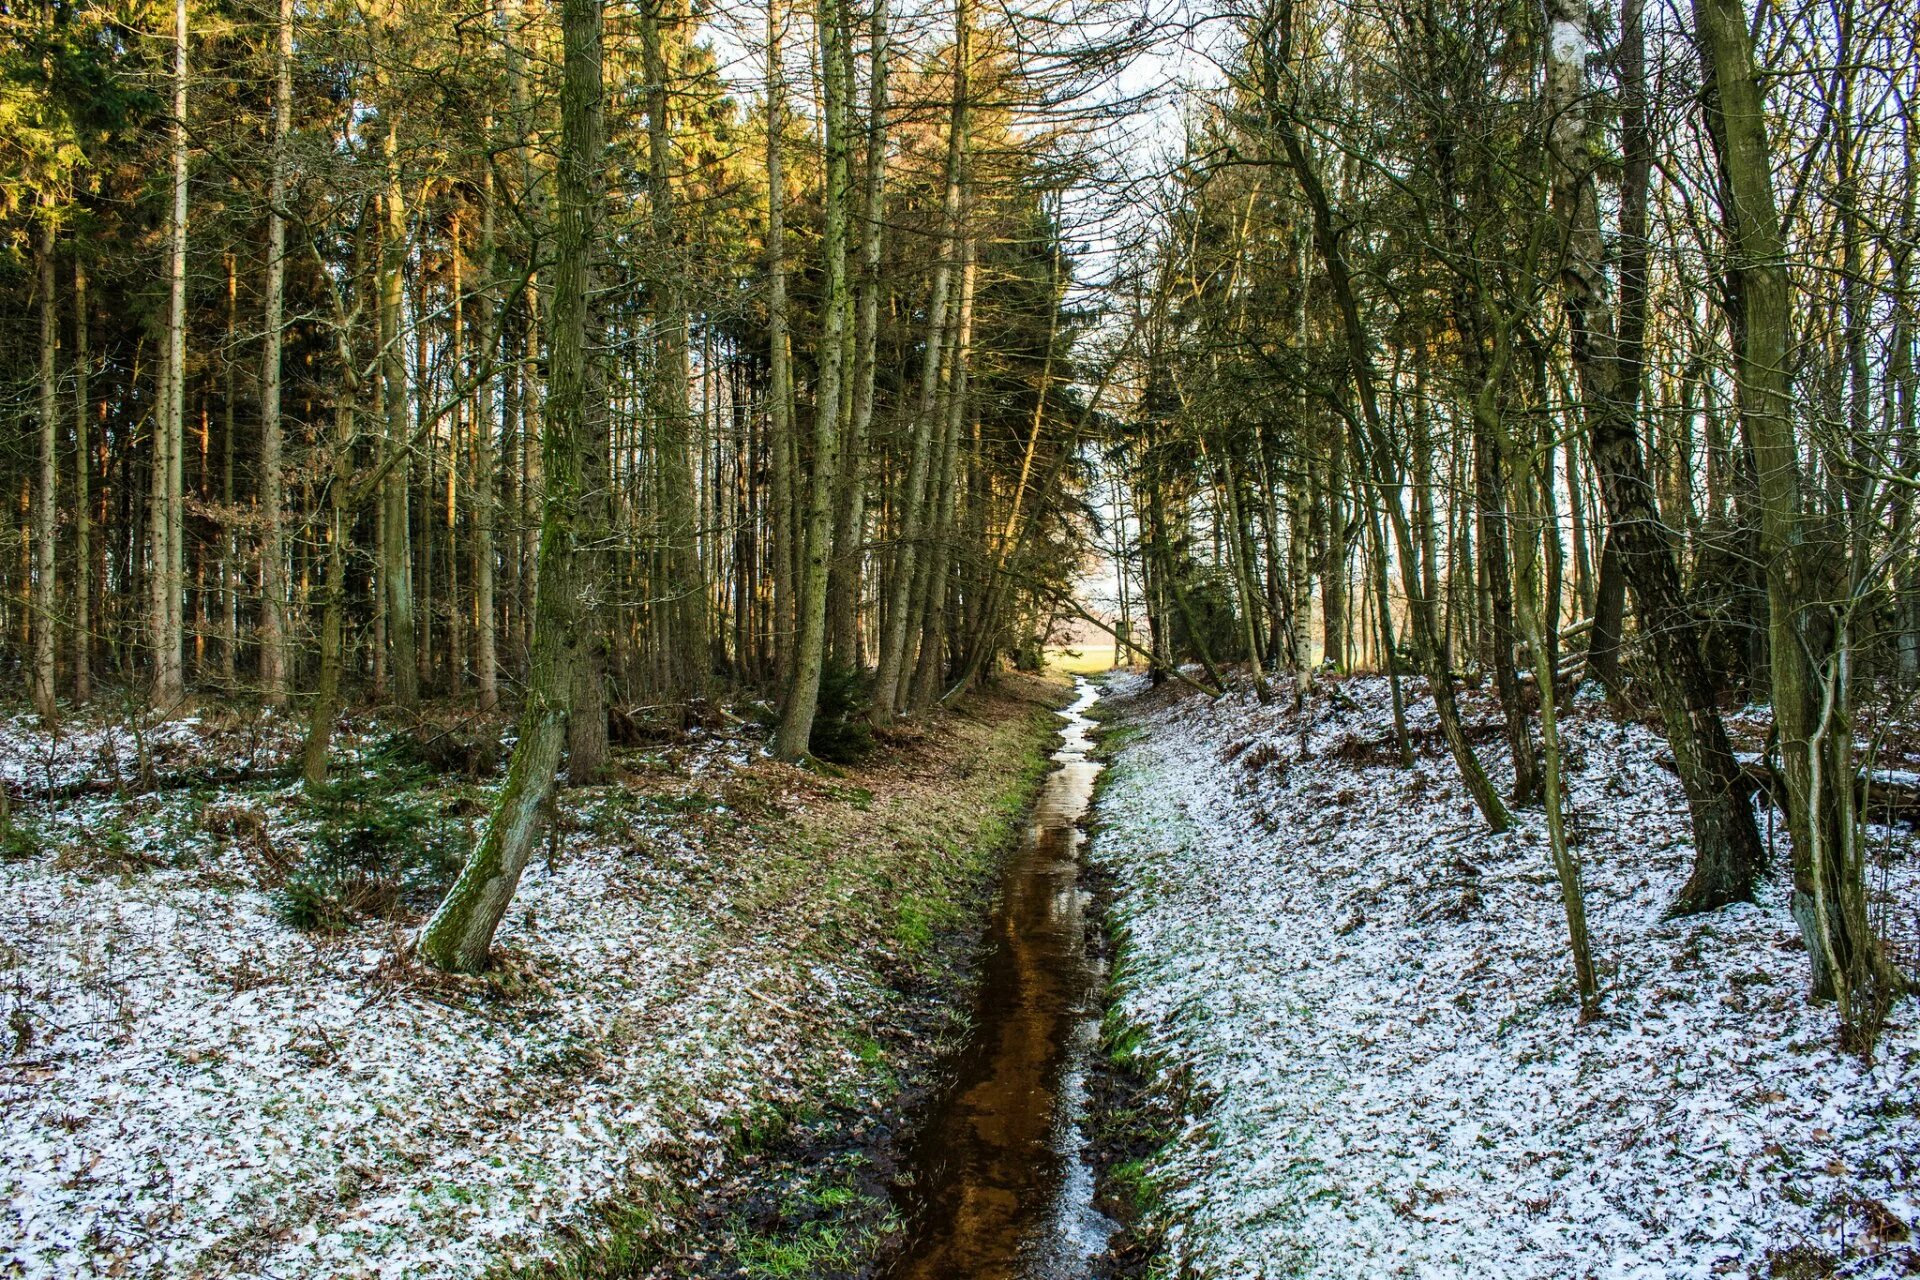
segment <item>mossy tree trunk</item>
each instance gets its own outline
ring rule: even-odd
[[[573,693],[577,619],[572,566],[581,546],[575,519],[583,488],[583,458],[589,433],[589,284],[600,208],[602,129],[602,12],[600,0],[562,0],[563,67],[553,296],[549,320],[551,378],[541,441],[544,485],[530,671],[517,742],[504,782],[477,847],[420,937],[420,951],[431,964],[448,971],[472,973],[485,968],[493,936],[534,850],[555,789]]]

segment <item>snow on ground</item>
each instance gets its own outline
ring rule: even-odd
[[[652,1190],[697,1184],[724,1161],[728,1136],[753,1107],[863,1080],[858,1035],[887,1000],[885,938],[821,945],[813,896],[838,856],[817,830],[794,845],[789,815],[844,792],[894,822],[886,803],[750,757],[751,747],[718,740],[657,763],[643,785],[569,791],[560,856],[530,866],[498,939],[508,959],[504,978],[453,980],[423,973],[407,959],[408,926],[377,921],[334,936],[296,932],[277,916],[258,847],[208,833],[203,801],[248,805],[275,818],[274,840],[300,842],[292,787],[136,798],[82,797],[15,813],[38,828],[39,851],[0,860],[0,1109],[0,1276],[456,1277],[538,1252],[609,1198],[659,1203]],[[18,784],[25,727],[14,724],[11,773]],[[486,789],[473,788],[467,827],[477,823]],[[79,758],[122,738],[102,731]]]
[[[1195,1088],[1198,1118],[1155,1164],[1176,1261],[1223,1280],[1311,1277],[1646,1277],[1896,1275],[1920,1270],[1907,1233],[1920,1219],[1920,1007],[1898,1005],[1872,1068],[1835,1052],[1833,1012],[1804,1002],[1809,963],[1775,885],[1762,903],[1683,920],[1661,918],[1691,856],[1682,793],[1656,761],[1660,739],[1588,708],[1572,719],[1571,794],[1595,951],[1606,979],[1604,1020],[1578,1028],[1562,911],[1537,808],[1504,838],[1487,835],[1437,744],[1408,773],[1395,765],[1385,682],[1346,682],[1359,711],[1317,696],[1308,761],[1284,693],[1269,709],[1238,693],[1216,702],[1122,678],[1111,716],[1121,725],[1091,856],[1117,873],[1117,920],[1125,929],[1121,1009],[1168,1068],[1185,1066]],[[1920,871],[1906,835],[1891,886],[1908,914],[1920,897]],[[1435,724],[1424,698],[1410,712],[1416,730]],[[1498,777],[1505,753],[1490,741],[1481,750]]]

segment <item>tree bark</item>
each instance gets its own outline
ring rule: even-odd
[[[658,350],[654,375],[657,474],[664,542],[663,579],[658,585],[667,694],[682,699],[703,695],[711,668],[705,583],[698,548],[698,507],[692,467],[692,422],[688,399],[689,362],[688,339],[689,322],[676,253],[676,212],[672,187],[668,81],[673,66],[667,56],[662,9],[672,0],[646,0],[641,15],[643,58],[647,83],[648,158],[652,224],[661,270],[656,278]]]
[[[382,328],[381,372],[385,431],[382,448],[389,453],[408,450],[408,382],[404,339],[404,276],[407,230],[404,201],[400,181],[397,113],[387,119],[383,140],[386,176],[382,199],[383,220],[380,289]],[[390,464],[384,495],[384,542],[381,564],[391,698],[403,708],[416,705],[419,694],[417,638],[415,628],[410,507],[410,459],[402,457]],[[391,102],[386,109],[398,113]]]
[[[56,694],[55,549],[58,491],[58,384],[57,379],[58,307],[55,295],[56,230],[52,197],[41,198],[35,242],[37,289],[39,295],[40,341],[38,367],[38,467],[34,488],[33,539],[31,702],[43,725],[52,726],[57,713]]]
[[[1622,206],[1622,298],[1617,330],[1604,265],[1604,247],[1593,172],[1586,8],[1575,0],[1549,0],[1548,97],[1554,209],[1563,243],[1559,278],[1569,320],[1573,363],[1582,388],[1591,450],[1610,517],[1606,548],[1633,590],[1640,630],[1651,656],[1646,673],[1660,709],[1690,810],[1695,846],[1693,869],[1670,908],[1675,915],[1710,910],[1734,901],[1749,901],[1766,864],[1748,793],[1723,725],[1701,647],[1699,629],[1680,582],[1673,532],[1657,511],[1636,420],[1642,374],[1646,268],[1646,200],[1649,160],[1645,113],[1641,0],[1626,0],[1622,15],[1622,74],[1627,151]],[[1611,640],[1596,624],[1594,645]]]
[[[767,48],[767,119],[768,229],[767,233],[770,375],[768,419],[771,480],[772,637],[775,679],[783,683],[790,679],[795,620],[796,555],[794,545],[795,473],[795,415],[786,260],[783,134],[785,115],[785,80],[782,45],[785,17],[781,0],[768,0],[766,32]]]
[[[856,665],[859,648],[858,609],[864,554],[867,446],[874,410],[880,299],[885,289],[881,269],[886,213],[885,181],[887,168],[890,55],[889,0],[873,0],[870,28],[870,64],[866,150],[850,420],[844,452],[834,544],[835,554],[829,577],[829,651],[841,664]]]
[[[600,0],[562,0],[563,69],[553,297],[550,318],[551,378],[541,437],[544,487],[540,542],[540,570],[528,688],[513,757],[478,846],[421,935],[420,950],[429,962],[445,970],[472,973],[485,968],[494,934],[534,848],[554,791],[572,695],[576,618],[571,563],[580,546],[573,515],[583,487],[582,458],[589,429],[589,279],[597,241],[602,145],[602,41]]]
[[[1859,831],[1853,808],[1855,770],[1849,698],[1851,652],[1845,611],[1818,604],[1845,597],[1833,591],[1831,563],[1837,553],[1801,511],[1803,476],[1792,416],[1790,280],[1774,191],[1764,98],[1757,78],[1745,7],[1737,0],[1694,0],[1695,33],[1702,53],[1707,126],[1719,163],[1739,416],[1757,472],[1760,554],[1766,569],[1772,698],[1793,854],[1792,910],[1813,959],[1812,995],[1836,1000],[1843,1046],[1868,1054],[1894,994],[1905,987],[1868,922]]]
[[[945,239],[932,279],[928,307],[927,336],[905,492],[899,496],[895,552],[870,716],[877,727],[891,722],[900,698],[903,676],[911,673],[907,663],[914,580],[917,570],[936,428],[936,409],[948,320],[949,294],[961,228],[965,156],[968,144],[971,41],[970,0],[955,0],[954,88],[945,159],[942,228]]]
[[[852,61],[849,17],[844,0],[821,0],[818,18],[825,90],[826,172],[824,246],[826,278],[818,362],[812,463],[802,540],[803,569],[798,588],[799,615],[791,677],[774,743],[776,757],[796,761],[807,754],[821,679],[827,626],[828,584],[840,439],[839,428],[851,297],[847,269],[849,227]]]
[[[161,378],[153,435],[150,519],[149,635],[154,649],[150,703],[157,711],[172,711],[186,695],[182,662],[183,520],[181,461],[185,414],[186,248],[188,208],[188,8],[186,0],[175,0],[171,132],[172,187],[167,240],[168,303]]]
[[[88,292],[85,265],[76,246],[74,273],[75,482],[74,487],[75,525],[74,624],[72,640],[72,699],[78,705],[91,700],[93,559],[91,474],[92,450],[90,418]]]
[[[482,711],[492,711],[498,703],[497,603],[495,596],[495,567],[496,483],[495,470],[496,398],[490,381],[477,390],[472,442],[470,518],[475,606],[474,669],[477,704]],[[491,166],[485,166],[482,179],[481,261],[486,269],[486,300],[488,316],[496,322],[504,303],[497,283],[500,273],[495,218],[495,190]],[[482,361],[494,358],[494,350],[483,350],[477,354]]]

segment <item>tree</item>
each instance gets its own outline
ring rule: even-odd
[[[841,402],[846,378],[845,356],[851,305],[847,265],[849,231],[852,65],[849,17],[843,0],[822,0],[818,20],[825,91],[826,167],[824,244],[826,288],[818,365],[811,466],[802,532],[802,571],[797,587],[799,613],[791,676],[774,745],[776,756],[796,760],[808,752],[825,654],[829,567],[839,459]]]
[[[589,428],[589,296],[602,198],[601,157],[603,131],[602,14],[600,0],[563,0],[561,15],[564,60],[560,101],[561,133],[557,177],[553,302],[550,313],[551,377],[541,442],[543,481],[538,591],[529,682],[513,756],[479,843],[420,937],[421,954],[443,970],[471,973],[485,968],[494,934],[530,858],[555,789],[574,689],[573,665],[578,636],[572,565],[581,548],[575,518],[584,487],[583,462]]]

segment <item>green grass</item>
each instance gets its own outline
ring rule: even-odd
[[[735,793],[756,780],[742,777],[725,799],[697,794],[677,798],[609,793],[583,826],[617,829],[630,820],[696,820],[726,802],[752,831],[755,850],[746,882],[729,895],[727,915],[744,923],[780,918],[806,921],[792,942],[796,964],[816,950],[858,954],[880,943],[942,989],[946,970],[967,953],[949,944],[972,929],[1002,858],[1021,834],[1039,782],[1049,771],[1060,722],[1048,706],[1037,705],[963,731],[976,736],[969,758],[987,763],[955,775],[928,809],[876,794],[855,777],[837,779],[828,790],[842,808],[769,820]],[[867,1099],[895,1095],[904,1083],[889,1041],[851,1023],[821,1030],[821,1040],[844,1045],[844,1056],[825,1053],[800,1099],[760,1100],[723,1121],[723,1141],[734,1162],[753,1155],[770,1179],[792,1179],[770,1216],[735,1216],[705,1246],[701,1272],[771,1278],[856,1274],[897,1226],[889,1199],[861,1189],[858,1154],[796,1169],[797,1150],[816,1150],[814,1128],[833,1124],[827,1104],[858,1111]],[[562,1242],[556,1262],[494,1273],[501,1280],[554,1276],[575,1280],[635,1274],[671,1263],[675,1239],[683,1240],[689,1190],[645,1186],[600,1213],[592,1227]],[[869,816],[850,823],[847,811]]]
[[[832,1224],[813,1222],[805,1225],[796,1234],[780,1237],[749,1235],[741,1240],[738,1255],[741,1269],[746,1276],[776,1280],[789,1277],[809,1277],[826,1270],[843,1271],[851,1269],[860,1260],[855,1245],[864,1238],[864,1233],[849,1233]]]

